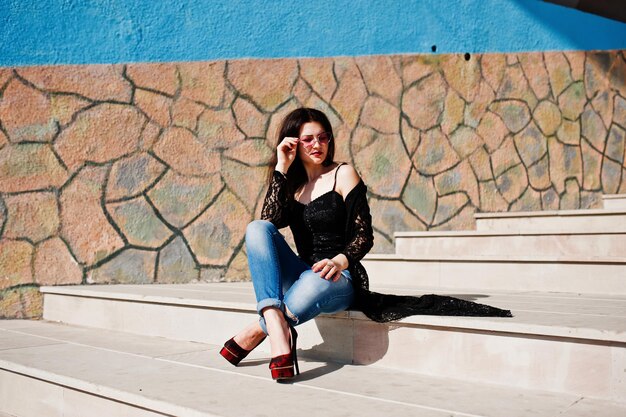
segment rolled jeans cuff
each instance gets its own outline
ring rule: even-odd
[[[268,307],[273,307],[277,308],[282,311],[284,311],[283,308],[283,303],[281,300],[274,298],[267,298],[262,300],[257,303],[257,311],[259,315],[262,315],[263,308],[264,309]]]

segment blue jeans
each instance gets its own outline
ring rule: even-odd
[[[283,311],[288,322],[293,326],[303,323],[322,313],[331,313],[346,310],[352,302],[354,295],[350,274],[347,270],[342,271],[341,276],[336,282],[324,279],[294,253],[276,227],[270,221],[256,220],[248,225],[246,232],[246,244],[248,260],[257,302],[257,311],[261,315],[260,326],[267,335],[267,329],[261,312],[268,307],[275,307]]]

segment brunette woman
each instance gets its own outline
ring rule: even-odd
[[[322,112],[308,108],[300,108],[286,116],[280,129],[275,159],[271,164],[272,173],[260,220],[254,221],[248,226],[246,233],[246,245],[250,270],[257,300],[260,320],[247,327],[226,343],[220,353],[235,365],[269,334],[272,357],[270,367],[274,379],[292,378],[298,371],[295,351],[296,333],[294,327],[315,317],[321,313],[330,313],[346,310],[354,301],[353,272],[356,263],[372,248],[373,236],[364,185],[353,167],[334,162],[334,138],[330,122]],[[278,230],[286,226],[291,227],[299,256],[294,253]],[[353,208],[358,198],[360,202],[358,212]]]
[[[269,334],[271,349],[270,369],[272,377],[277,380],[288,379],[299,373],[296,355],[297,334],[294,327],[311,319],[322,313],[333,313],[351,308],[360,310],[374,320],[384,322],[415,314],[480,315],[510,316],[510,312],[450,297],[427,295],[420,297],[376,294],[368,290],[368,277],[360,261],[373,246],[373,232],[365,185],[353,167],[334,161],[335,144],[332,127],[326,116],[318,110],[300,107],[287,115],[280,128],[275,156],[270,165],[272,171],[260,219],[249,223],[246,233],[246,248],[260,319],[251,324],[225,343],[221,354],[235,366]],[[287,226],[291,227],[298,254],[294,253],[278,230]]]

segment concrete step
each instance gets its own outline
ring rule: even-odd
[[[221,417],[273,415],[280,409],[293,416],[334,416],[357,415],[365,417],[387,415],[436,417],[452,416],[477,417],[595,416],[602,417],[626,415],[626,403],[560,393],[504,387],[373,367],[354,366],[308,359],[301,360],[301,374],[288,384],[277,384],[268,377],[268,355],[255,351],[238,367],[233,367],[219,356],[217,345],[173,341],[165,339],[42,322],[18,321],[0,321],[0,412],[21,417],[84,417],[137,416]]]
[[[413,316],[397,322],[382,324],[372,322],[359,312],[351,311],[322,316],[299,327],[299,354],[314,359],[375,366],[397,371],[526,389],[538,389],[622,402],[626,386],[623,371],[626,367],[626,297],[528,292],[506,292],[446,291],[435,288],[377,288],[385,292],[411,294],[435,293],[451,295],[513,310],[514,318],[490,318]],[[44,287],[44,319],[135,334],[219,345],[248,323],[257,318],[252,288],[248,282],[185,285]],[[257,352],[267,354],[268,343],[259,346]]]
[[[605,209],[626,209],[626,194],[616,194],[612,195],[603,195],[603,205]]]
[[[476,220],[476,230],[480,232],[531,233],[626,233],[626,207],[610,209],[545,211],[489,213],[476,213],[474,216]]]
[[[581,260],[598,258],[617,261],[626,261],[626,233],[543,233],[539,232],[531,233],[460,231],[446,231],[444,232],[398,232],[394,233],[396,254],[404,258],[425,259],[438,259],[448,257],[472,257],[497,256],[503,259],[510,258],[514,259],[520,255],[537,260],[561,260],[569,258],[573,258]]]
[[[528,291],[594,294],[614,294],[626,296],[626,260],[616,260],[616,258],[562,256],[558,257],[530,256],[513,252],[509,254],[497,256],[469,256],[452,252],[444,256],[435,257],[419,254],[406,257],[396,255],[378,254],[367,255],[362,262],[368,272],[372,286],[382,286],[397,285],[413,288],[428,286],[453,290],[471,288],[481,291]]]

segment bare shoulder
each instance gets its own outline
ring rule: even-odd
[[[348,194],[361,180],[360,176],[354,168],[350,165],[344,164],[338,168],[337,177],[336,190],[345,198]]]

